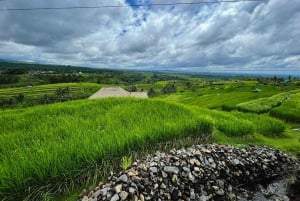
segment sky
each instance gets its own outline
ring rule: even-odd
[[[199,2],[199,0],[104,0],[32,0],[28,1],[20,0],[1,0],[0,9],[15,8],[58,7],[78,6],[125,5],[128,7],[116,8],[83,9],[61,10],[7,11],[0,11],[0,59],[16,60],[20,61],[117,69],[160,70],[165,70],[195,72],[219,72],[226,71],[259,72],[272,72],[277,71],[300,72],[300,0],[267,0],[260,2],[248,2],[166,6],[133,7],[133,4],[188,2]]]

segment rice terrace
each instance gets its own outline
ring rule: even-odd
[[[0,48],[0,201],[143,201],[147,200],[162,201],[168,200],[177,201],[300,201],[300,82],[299,25],[300,3],[293,0],[288,2],[276,0],[192,1],[155,1],[127,0],[98,2],[94,1],[41,1],[0,0],[0,31]]]

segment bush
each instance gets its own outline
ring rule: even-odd
[[[177,92],[176,91],[176,84],[174,82],[170,83],[170,82],[166,84],[161,91],[163,94],[169,94]]]

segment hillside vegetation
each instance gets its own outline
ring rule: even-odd
[[[261,98],[254,100],[238,104],[237,107],[238,110],[244,112],[250,112],[259,114],[268,112],[270,109],[276,107],[280,105],[287,99],[288,93],[282,93],[269,97],[265,98]]]
[[[297,94],[291,94],[290,98],[288,99],[279,107],[271,109],[270,114],[272,116],[285,120],[289,122],[293,122],[300,123],[300,93],[295,93]]]
[[[252,144],[267,145],[278,148],[290,154],[296,155],[300,152],[299,133],[298,129],[300,120],[300,95],[299,91],[300,83],[296,78],[288,77],[288,82],[282,77],[219,77],[208,75],[188,75],[147,72],[118,71],[80,68],[67,66],[48,66],[0,63],[0,200],[8,201],[12,200],[73,201],[84,187],[88,188],[101,180],[113,170],[130,166],[131,159],[137,159],[151,152],[200,143],[212,142],[245,146]],[[103,86],[115,86],[119,86],[132,92],[148,92],[149,100],[130,99],[126,98],[93,100],[74,100],[88,97]],[[260,92],[253,92],[258,87]]]
[[[36,105],[41,104],[47,104],[57,102],[62,102],[64,101],[80,99],[88,97],[98,90],[100,89],[101,85],[94,83],[60,83],[58,84],[52,84],[32,86],[12,88],[8,88],[0,89],[0,109],[19,107],[24,107]]]
[[[284,123],[281,121],[277,119],[271,117],[267,115],[261,115],[250,113],[245,113],[239,112],[233,111],[235,112],[231,112],[230,114],[241,120],[246,120],[252,122],[255,132],[259,133],[265,136],[274,137],[282,136],[284,132],[286,127]]]
[[[80,180],[91,176],[90,169],[92,165],[111,160],[114,156],[121,156],[131,150],[137,150],[149,144],[153,144],[177,138],[184,138],[191,136],[209,135],[212,130],[212,124],[207,118],[197,115],[191,111],[180,106],[159,101],[130,99],[106,99],[94,101],[78,101],[35,107],[19,110],[7,110],[2,112],[0,118],[0,125],[1,129],[0,140],[0,198],[6,197],[6,200],[14,200],[23,198],[27,195],[38,195],[38,192],[59,192],[64,185],[70,186]]]

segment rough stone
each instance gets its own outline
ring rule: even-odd
[[[135,201],[154,200],[162,201],[167,200],[189,201],[198,200],[204,201],[213,200],[237,200],[242,197],[249,199],[252,195],[248,190],[245,190],[240,186],[247,187],[247,184],[253,184],[254,181],[273,178],[274,175],[281,175],[294,169],[299,167],[296,160],[278,150],[263,146],[250,146],[245,149],[236,148],[229,145],[221,145],[212,144],[208,145],[198,145],[188,148],[177,149],[172,149],[169,153],[165,153],[157,151],[153,156],[150,155],[140,160],[135,161],[130,169],[117,173],[112,172],[106,184],[101,183],[92,191],[88,192],[85,190],[79,195],[79,201],[94,201],[98,200],[107,201],[131,200]],[[282,200],[286,200],[286,196],[276,197],[272,195],[277,193],[276,187],[263,188],[261,185],[260,193],[264,196]]]
[[[119,195],[121,199],[122,200],[126,200],[129,194],[129,193],[125,191],[121,191],[119,194]]]

